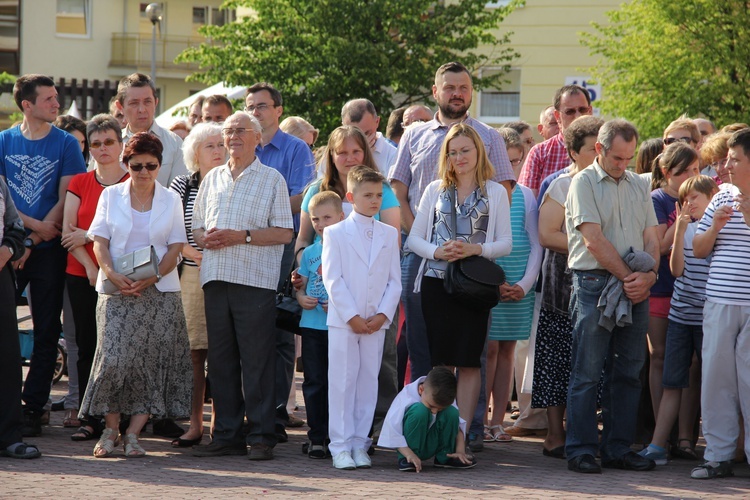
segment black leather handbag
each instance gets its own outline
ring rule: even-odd
[[[296,254],[286,279],[281,289],[277,292],[276,301],[276,308],[277,312],[276,323],[277,328],[296,334],[300,334],[300,329],[299,325],[302,312],[302,308],[296,298],[296,293],[291,282],[291,275],[296,265],[297,257],[303,249],[302,247]]]
[[[484,311],[488,311],[497,305],[500,300],[499,286],[506,281],[505,274],[502,268],[493,262],[481,256],[471,256],[452,262],[448,263],[443,282],[445,292],[467,307]],[[451,225],[452,235],[455,240],[457,233],[456,210],[457,192],[454,186],[453,197],[450,201],[452,218]]]

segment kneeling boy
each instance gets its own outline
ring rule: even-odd
[[[419,472],[422,468],[422,461],[435,456],[434,466],[445,468],[470,468],[476,465],[475,459],[468,458],[465,452],[465,442],[466,422],[460,418],[455,402],[457,384],[455,376],[451,370],[445,367],[436,367],[431,370],[426,377],[421,377],[403,388],[392,404],[387,414],[378,443],[382,447],[398,449],[399,470],[407,472],[412,471]]]

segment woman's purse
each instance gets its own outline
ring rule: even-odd
[[[124,255],[118,258],[113,261],[113,267],[114,271],[125,276],[133,281],[144,280],[156,276],[158,272],[159,259],[153,246],[149,246]],[[119,291],[119,288],[106,277],[103,282],[104,294],[113,294]]]
[[[276,301],[276,308],[277,312],[276,323],[277,328],[296,334],[300,334],[300,329],[299,325],[301,318],[302,308],[296,298],[296,293],[292,284],[291,276],[296,265],[297,257],[304,247],[298,250],[293,260],[285,281],[281,289],[277,292]]]
[[[443,283],[445,292],[467,307],[484,311],[488,311],[496,306],[500,300],[499,286],[505,282],[505,274],[502,268],[493,262],[481,256],[471,256],[453,262],[449,262],[444,277]],[[454,185],[452,200],[449,192],[449,200],[451,204],[451,223],[452,237],[457,239],[457,192]]]

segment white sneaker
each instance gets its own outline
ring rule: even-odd
[[[356,469],[357,465],[353,459],[349,451],[342,451],[336,455],[333,459],[333,466],[338,469],[347,470],[352,470]]]
[[[353,453],[353,459],[355,464],[357,468],[370,468],[372,464],[369,456],[366,450],[362,449],[355,449]]]

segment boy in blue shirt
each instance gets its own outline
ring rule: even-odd
[[[324,228],[342,221],[344,217],[341,198],[334,191],[325,191],[317,194],[311,199],[308,208],[312,224],[320,239],[304,249],[300,263],[299,273],[303,284],[297,294],[297,299],[303,309],[300,324],[300,332],[302,339],[302,360],[304,367],[303,393],[307,414],[309,430],[308,435],[309,442],[303,448],[309,458],[322,459],[327,457],[328,417],[328,344],[327,309],[328,295],[323,283],[321,266],[322,242]]]

